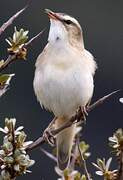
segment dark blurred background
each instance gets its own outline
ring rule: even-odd
[[[65,12],[77,18],[82,26],[84,34],[85,46],[94,56],[99,67],[95,76],[95,89],[93,101],[112,91],[123,88],[123,7],[123,0],[104,0],[76,0],[61,1],[53,0],[55,1],[45,0],[32,0],[30,7],[20,16],[13,23],[3,34],[0,38],[0,59],[6,59],[7,55],[7,51],[6,50],[8,46],[4,39],[12,35],[14,27],[28,29],[30,38],[46,27],[46,29],[42,37],[35,42],[29,51],[27,61],[18,61],[16,62],[6,69],[6,72],[15,73],[16,75],[11,82],[11,88],[0,100],[0,126],[3,126],[5,116],[6,117],[16,117],[18,126],[24,125],[26,133],[28,134],[28,139],[33,140],[40,136],[52,118],[52,114],[41,109],[40,106],[35,97],[32,84],[33,80],[35,67],[34,66],[37,56],[43,49],[47,41],[49,21],[44,12],[44,8],[48,8],[58,12]],[[100,107],[91,112],[88,117],[86,126],[83,132],[83,139],[90,144],[90,150],[92,154],[90,160],[91,161],[95,162],[97,157],[105,157],[107,158],[111,156],[109,147],[108,146],[108,137],[118,128],[123,127],[123,104],[119,104],[119,98],[123,96],[122,92],[112,97]],[[44,155],[43,155],[39,149],[31,151],[31,157],[37,161],[32,168],[33,173],[19,178],[25,180],[29,178],[30,180],[37,179],[56,179],[56,175],[54,171],[54,162]],[[0,0],[0,23],[1,25],[11,16],[24,6],[27,2],[27,0]],[[96,170],[94,169],[89,162],[90,173]],[[101,179],[94,175],[96,179]],[[48,149],[47,145],[43,146]]]

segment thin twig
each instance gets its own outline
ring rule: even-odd
[[[10,64],[16,59],[16,54],[12,54],[14,55],[9,55],[5,62],[4,62],[2,66],[0,66],[0,73],[2,71]]]
[[[81,119],[82,121],[83,117],[81,111],[77,111],[79,112],[73,116],[72,117],[70,120],[71,121],[68,121],[64,124],[60,128],[51,130],[49,128],[50,133],[55,137],[58,133],[67,128],[71,126],[73,126],[71,125],[77,121],[75,120],[79,120]],[[115,91],[107,95],[102,98],[101,98],[87,108],[87,112],[89,112],[96,108],[97,107],[102,104],[107,100],[114,94],[115,94],[121,90],[116,90],[118,91]],[[41,145],[46,142],[46,138],[45,140],[44,136],[39,137],[36,141],[35,141],[27,147],[27,151],[28,151],[40,146]]]
[[[7,21],[0,27],[0,35],[8,28],[19,15],[23,13],[23,11],[25,11],[29,4],[26,5],[26,6],[15,14]]]
[[[101,98],[94,103],[90,106],[89,107],[87,110],[89,112],[99,105],[103,104],[105,100],[109,99],[111,96],[121,91],[120,89],[115,91],[114,91],[107,95]]]
[[[29,46],[36,40],[41,36],[44,31],[43,29],[42,31],[40,31],[37,35],[32,38],[26,43],[25,43],[24,47],[27,48]]]
[[[9,85],[5,84],[4,85],[0,85],[0,98],[5,94],[3,93],[7,93],[5,92],[9,89]]]
[[[57,158],[47,151],[45,149],[41,148],[39,149],[48,157],[54,161],[57,162]]]
[[[88,180],[92,180],[92,178],[91,178],[87,168],[86,162],[82,153],[80,149],[79,145],[78,143],[78,148],[80,153],[82,162],[84,169],[86,175]]]

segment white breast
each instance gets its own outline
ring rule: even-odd
[[[60,51],[60,48],[58,54],[53,52],[54,51],[49,51],[48,59],[47,60],[47,56],[39,57],[36,69],[34,81],[34,87],[35,93],[40,104],[51,111],[56,115],[54,116],[70,116],[75,112],[79,105],[80,106],[85,106],[88,102],[92,96],[93,92],[93,79],[92,70],[88,65],[88,63],[85,63],[87,58],[84,54],[78,55],[78,57],[76,60],[76,52],[70,53],[66,49],[63,54],[61,49]],[[43,63],[39,63],[42,58],[43,62],[45,57],[47,62]]]

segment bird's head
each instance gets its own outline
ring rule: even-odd
[[[50,28],[48,41],[52,43],[58,42],[60,41],[64,42],[69,43],[74,46],[83,45],[84,47],[83,43],[82,30],[80,25],[78,21],[74,18],[66,14],[62,13],[56,13],[48,9],[45,9],[46,14],[47,14],[50,19],[50,24],[51,22]]]

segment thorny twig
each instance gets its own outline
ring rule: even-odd
[[[32,0],[29,0],[26,6],[15,14],[6,22],[0,27],[0,35],[9,27],[18,16],[24,12],[29,5],[31,1]],[[13,54],[9,54],[8,58],[6,60],[3,64],[4,65],[0,66],[0,72],[3,70],[10,64],[14,61],[18,59],[17,56],[19,54],[14,53]],[[42,31],[41,31],[35,36],[22,46],[21,49],[26,48],[27,48],[37,39],[41,36],[44,30]]]
[[[49,134],[52,134],[53,138],[54,137],[60,132],[65,129],[69,127],[74,123],[77,123],[75,122],[83,119],[82,111],[81,113],[81,111],[77,111],[79,112],[77,113],[73,116],[72,117],[70,120],[71,121],[68,121],[59,128],[57,129],[49,129]],[[97,107],[102,104],[107,100],[114,94],[115,94],[121,90],[116,90],[118,91],[113,91],[113,92],[101,98],[87,108],[87,112],[89,112],[96,108]],[[46,138],[43,136],[40,137],[35,141],[27,147],[27,151],[28,151],[40,146],[41,145],[46,142]]]
[[[19,15],[23,13],[23,11],[25,11],[28,6],[28,3],[26,6],[15,14],[6,22],[0,27],[0,35],[8,28]]]

